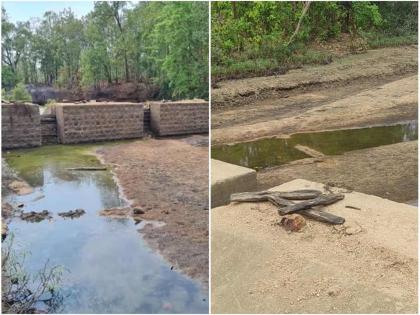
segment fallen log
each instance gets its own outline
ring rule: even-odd
[[[325,195],[321,195],[313,199],[309,200],[307,200],[279,209],[283,215],[288,214],[302,210],[310,209],[311,208],[317,206],[324,206],[332,204],[340,200],[344,199],[344,195],[342,194],[329,194]]]
[[[304,200],[313,199],[321,195],[321,191],[315,190],[299,190],[297,191],[284,192],[272,191],[248,192],[239,193],[235,193],[231,195],[231,202],[236,201],[236,202],[257,201],[267,201],[270,197],[274,198],[278,198],[294,200]]]
[[[66,170],[75,171],[104,171],[108,169],[105,167],[76,167],[74,168],[66,168]]]
[[[313,219],[332,224],[343,224],[345,219],[330,213],[316,209],[311,209],[314,207],[324,206],[332,204],[340,200],[344,199],[344,195],[340,194],[323,194],[317,190],[300,190],[288,192],[268,191],[252,192],[236,193],[231,195],[231,202],[261,202],[268,201],[277,207],[278,212],[280,216],[296,212]],[[295,203],[289,200],[305,200],[297,203]]]
[[[74,219],[72,218],[77,218],[85,214],[85,210],[81,209],[77,209],[75,210],[71,210],[66,212],[62,212],[58,213],[58,216],[60,216],[64,218],[69,218]]]
[[[336,225],[345,223],[345,219],[339,216],[323,211],[316,209],[309,209],[307,210],[301,210],[299,213],[307,217],[314,219],[318,221],[324,222]]]

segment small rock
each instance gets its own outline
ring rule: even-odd
[[[138,208],[133,208],[133,214],[136,215],[141,215],[145,213],[146,212],[142,209],[137,207]]]
[[[359,233],[362,232],[362,227],[355,221],[349,221],[344,224],[344,234],[347,235],[354,235]]]
[[[333,288],[329,288],[327,291],[327,294],[332,297],[333,297],[337,296],[340,292],[340,289],[337,287],[331,287]]]
[[[8,228],[7,224],[3,221],[2,222],[1,228],[1,232],[2,242],[7,236],[8,232]]]
[[[65,212],[58,213],[58,215],[64,218],[69,218],[74,219],[72,218],[77,218],[85,214],[85,210],[81,209],[75,209],[77,210],[72,210]]]
[[[302,216],[298,214],[289,214],[291,215],[286,215],[281,218],[280,224],[288,231],[296,232],[302,230],[302,228],[306,225],[306,221],[303,216]]]
[[[345,234],[348,235],[354,235],[359,233],[363,230],[359,227],[347,227],[345,230]]]
[[[5,201],[2,205],[1,214],[2,218],[8,218],[12,216],[14,212],[13,206],[10,204],[6,202]]]
[[[113,208],[101,210],[99,213],[101,216],[105,216],[113,218],[126,218],[129,216],[131,209],[132,208],[127,207],[125,208]]]
[[[44,210],[40,212],[30,211],[32,212],[23,213],[20,215],[21,219],[30,222],[39,222],[44,220],[45,219],[50,219],[51,217],[49,211],[45,210]]]
[[[33,188],[26,183],[27,182],[21,181],[16,180],[14,181],[13,181],[8,185],[9,189],[10,189],[18,195],[24,195],[29,194],[33,192]]]

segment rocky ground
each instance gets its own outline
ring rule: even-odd
[[[144,211],[141,217],[146,220],[156,220],[166,223],[162,226],[147,225],[140,231],[152,247],[156,249],[177,269],[196,279],[200,279],[205,285],[208,281],[208,146],[208,136],[195,136],[181,138],[155,139],[140,140],[107,147],[98,151],[101,159],[106,163],[111,164],[124,196],[130,201],[130,206]]]

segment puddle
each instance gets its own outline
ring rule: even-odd
[[[255,141],[240,143],[232,145],[212,146],[212,158],[234,164],[252,168],[257,170],[280,165],[293,161],[309,157],[309,156],[294,148],[298,144],[306,146],[316,150],[326,155],[335,155],[342,154],[349,151],[414,140],[418,139],[417,122],[411,122],[409,123],[390,126],[386,126],[332,131],[294,134],[289,138],[267,138]]]
[[[54,218],[50,221],[45,220],[39,223],[27,223],[15,217],[9,225],[9,231],[15,235],[14,246],[20,250],[30,252],[25,261],[25,269],[33,274],[41,269],[49,258],[50,265],[61,265],[70,272],[65,272],[61,288],[65,299],[56,312],[65,313],[208,313],[208,293],[203,291],[201,284],[171,269],[170,265],[147,245],[138,231],[146,222],[136,225],[132,219],[113,219],[99,216],[98,211],[107,208],[124,206],[125,202],[119,198],[118,188],[109,171],[69,171],[65,168],[76,167],[99,166],[98,160],[87,152],[93,146],[62,146],[58,145],[41,147],[36,149],[12,151],[4,155],[10,166],[34,187],[34,192],[24,196],[8,196],[4,198],[12,203],[24,203],[23,211],[34,211],[49,210]],[[84,209],[87,213],[76,219],[63,219],[56,213],[79,208]],[[149,222],[159,228],[159,222]]]

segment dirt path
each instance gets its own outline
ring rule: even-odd
[[[304,164],[303,159],[298,163],[285,165],[277,168],[267,169],[257,173],[258,188],[262,190],[276,186],[298,178],[332,184],[339,187],[346,187],[350,189],[400,202],[407,202],[418,198],[417,182],[418,166],[418,141],[407,142],[348,152],[342,155],[326,157],[324,162]],[[397,164],[396,161],[404,161]]]
[[[382,85],[336,101],[305,109],[296,115],[278,118],[273,116],[264,122],[260,122],[244,124],[212,130],[212,144],[231,143],[271,136],[292,134],[298,132],[364,127],[375,125],[387,124],[417,119],[417,74]],[[304,94],[297,96],[302,100],[309,96]],[[289,108],[293,108],[293,104],[287,104]],[[292,113],[297,109],[291,109]]]
[[[268,203],[238,203],[212,209],[212,313],[391,313],[417,313],[417,208],[354,192],[345,194],[344,200],[326,208],[328,211],[347,218],[345,225],[335,227],[308,219],[306,227],[299,233],[288,233],[278,225],[280,219],[274,206]],[[284,191],[299,189],[322,189],[323,186],[301,180],[296,180],[275,189]],[[356,206],[361,210],[349,209],[346,205]]]
[[[115,173],[126,197],[131,201],[132,206],[139,207],[147,212],[142,217],[147,220],[156,220],[165,222],[164,227],[154,227],[147,224],[141,232],[152,247],[157,249],[175,268],[194,278],[200,279],[204,284],[208,282],[208,147],[201,144],[208,137],[202,136],[194,136],[183,139],[153,139],[141,140],[107,147],[98,151],[104,161],[113,165]]]

